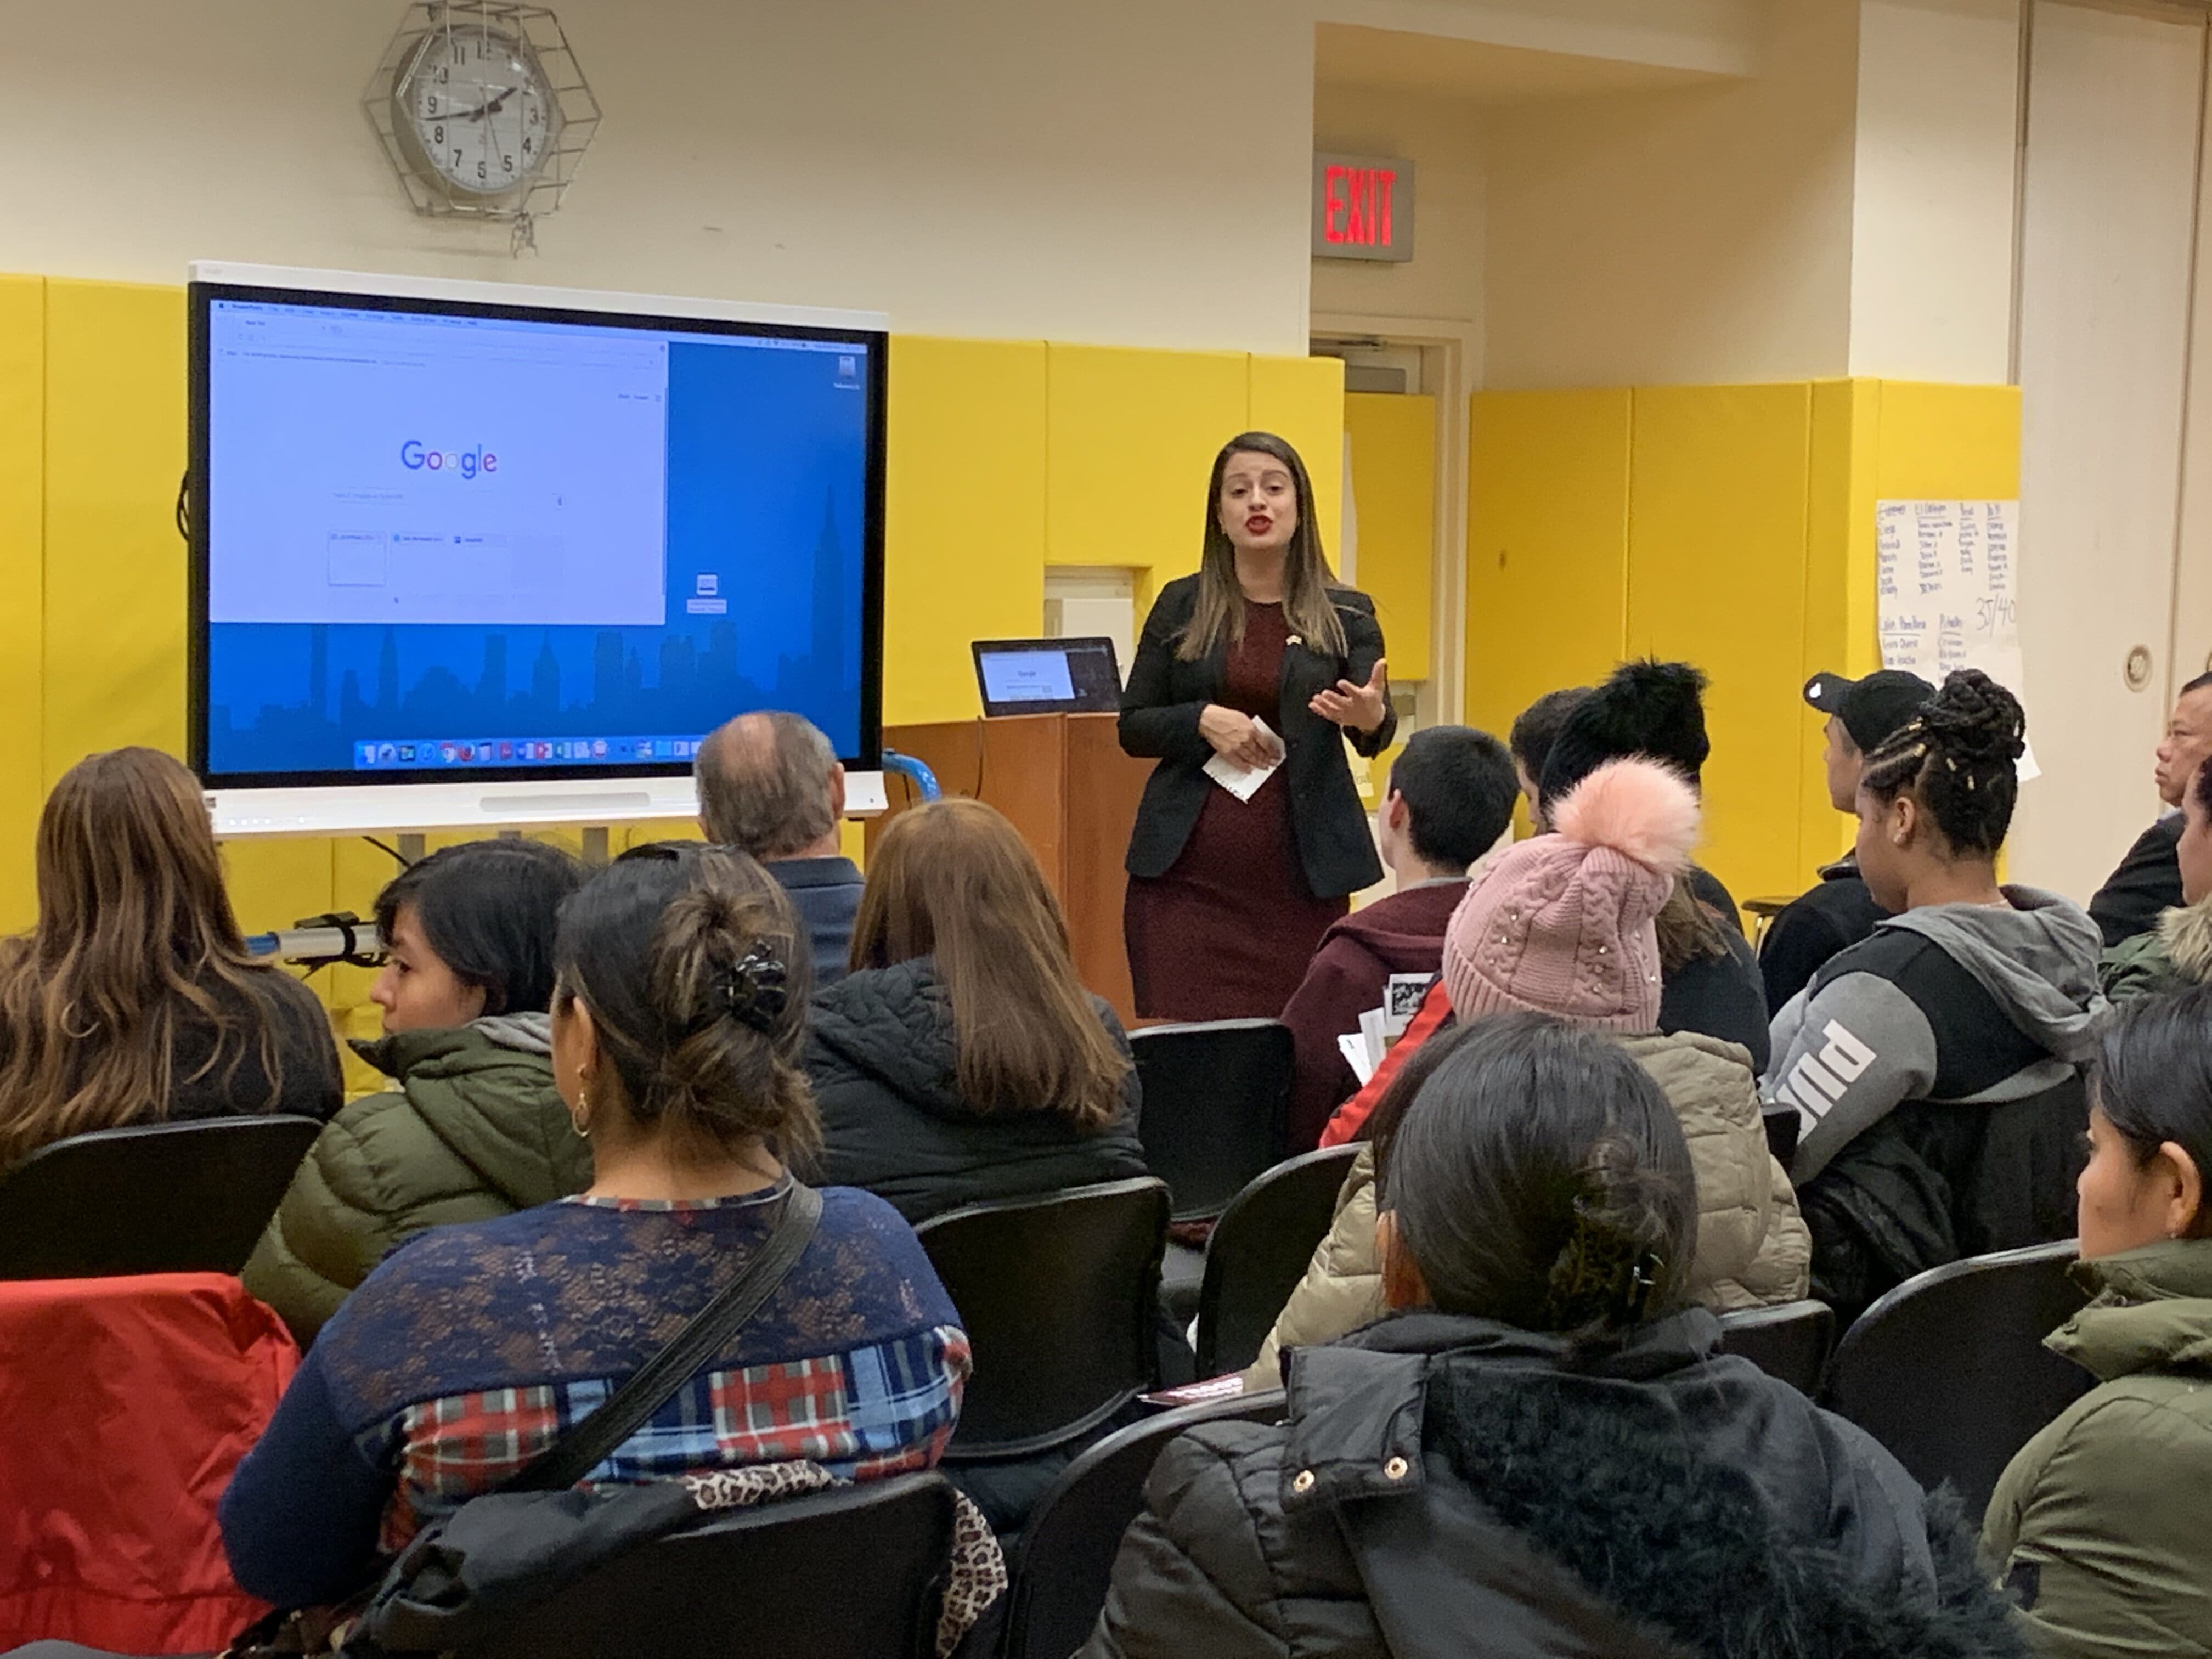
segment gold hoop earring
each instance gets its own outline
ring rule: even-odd
[[[571,1113],[572,1126],[580,1139],[588,1139],[589,1102],[587,1093],[580,1086],[577,1109]]]

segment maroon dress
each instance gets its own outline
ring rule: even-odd
[[[1285,773],[1279,768],[1246,802],[1213,787],[1179,857],[1164,876],[1128,878],[1124,922],[1136,1011],[1141,1018],[1180,1020],[1278,1017],[1298,986],[1325,930],[1350,908],[1348,897],[1316,898],[1310,889],[1295,837]],[[1279,605],[1247,602],[1243,640],[1229,648],[1221,705],[1266,720],[1272,731],[1279,722],[1281,664],[1291,629]]]

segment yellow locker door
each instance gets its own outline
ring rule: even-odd
[[[1195,570],[1201,548],[1210,466],[1221,445],[1244,429],[1250,413],[1249,361],[1245,354],[1180,352],[1054,344],[1048,347],[1048,499],[1044,563],[1062,565],[1133,568],[1139,572],[1139,617],[1164,581]]]
[[[1611,670],[1623,649],[1627,590],[1631,397],[1625,388],[1587,391],[1483,392],[1472,398],[1470,426],[1466,719],[1503,737],[1521,709],[1547,691],[1593,682]]]
[[[0,276],[0,704],[9,714],[0,732],[0,933],[28,927],[35,919],[34,837],[43,794],[41,688],[45,282],[38,277]]]
[[[1358,545],[1357,586],[1373,598],[1382,628],[1393,682],[1425,682],[1431,675],[1435,531],[1437,404],[1432,396],[1357,393],[1346,395],[1344,420],[1350,443]]]
[[[1047,489],[1047,346],[1039,342],[990,342],[900,336],[891,341],[887,444],[884,720],[887,726],[967,719],[980,714],[970,644],[976,638],[1030,638],[1042,630]]]
[[[1635,392],[1629,524],[1628,650],[1694,662],[1711,678],[1705,705],[1712,753],[1705,769],[1705,842],[1699,857],[1741,899],[1800,891],[1808,875],[1798,864],[1801,749],[1816,725],[1802,700],[1812,391],[1808,384],[1639,389]]]

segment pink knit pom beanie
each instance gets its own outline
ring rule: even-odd
[[[1553,811],[1553,832],[1522,842],[1504,854],[1467,894],[1448,926],[1443,955],[1443,976],[1454,1012],[1462,1019],[1508,1009],[1541,1012],[1587,1029],[1639,1032],[1656,1030],[1662,993],[1660,960],[1653,921],[1687,863],[1700,824],[1698,799],[1686,780],[1666,766],[1639,757],[1611,762],[1587,775]]]

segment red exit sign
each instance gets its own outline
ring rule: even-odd
[[[1313,185],[1312,251],[1315,257],[1402,262],[1413,258],[1413,164],[1407,160],[1319,153],[1315,155]]]

